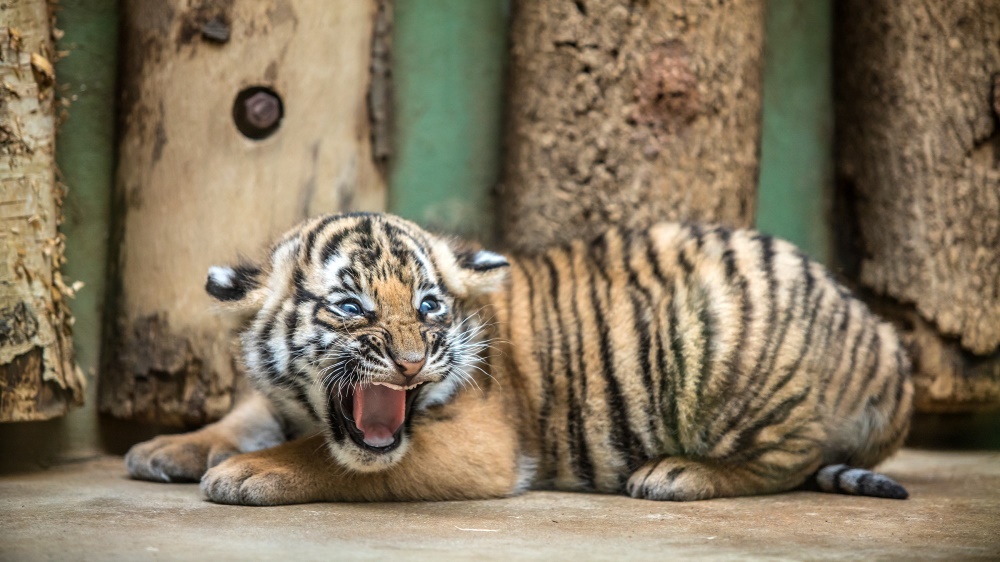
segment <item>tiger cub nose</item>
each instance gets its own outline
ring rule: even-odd
[[[401,373],[406,377],[412,377],[419,373],[426,361],[426,355],[419,356],[419,359],[415,360],[416,356],[414,355],[407,356],[394,357],[394,362]]]

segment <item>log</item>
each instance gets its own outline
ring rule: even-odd
[[[1000,130],[1000,13],[994,0],[954,0],[947,2],[924,0],[846,0],[835,3],[836,181],[845,269],[886,304],[914,344],[918,407],[925,411],[957,411],[1000,406]]]
[[[101,410],[117,417],[172,426],[194,426],[219,418],[230,408],[239,382],[231,327],[221,318],[203,288],[208,266],[235,261],[239,254],[252,256],[280,233],[307,216],[342,210],[376,210],[384,208],[385,182],[372,154],[368,91],[373,28],[377,10],[375,0],[340,2],[335,10],[325,3],[301,0],[267,3],[210,1],[144,0],[123,3],[122,121],[116,191],[117,222],[114,246],[117,250],[111,293],[114,301],[99,392]]]
[[[709,221],[748,227],[753,221],[760,133],[763,15],[763,0],[668,2],[634,2],[626,0],[586,0],[543,2],[523,0],[513,2],[505,170],[500,195],[501,239],[513,249],[534,250],[554,242],[595,235],[605,223],[640,224],[655,218]]]
[[[72,317],[66,305],[74,290],[64,284],[59,269],[62,264],[64,239],[58,232],[61,192],[56,183],[54,160],[55,118],[53,61],[55,57],[51,33],[49,7],[45,0],[9,0],[0,6],[0,104],[0,245],[5,249],[0,264],[0,422],[42,420],[64,415],[71,407],[82,403],[85,381],[72,356]]]

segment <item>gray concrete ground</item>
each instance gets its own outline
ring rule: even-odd
[[[160,484],[127,480],[120,457],[106,457],[35,473],[0,477],[0,560],[245,560],[249,559],[334,560],[664,560],[684,558],[798,560],[976,560],[1000,559],[1000,453],[904,451],[882,467],[910,490],[911,500],[897,501],[802,492],[763,497],[716,500],[683,504],[650,502],[615,496],[538,492],[503,500],[441,503],[376,504],[314,504],[264,508],[220,506],[201,500],[196,485]]]

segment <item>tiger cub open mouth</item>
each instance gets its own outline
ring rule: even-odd
[[[357,383],[331,394],[331,407],[336,407],[341,415],[336,417],[347,430],[348,434],[355,443],[364,449],[378,453],[386,453],[396,448],[400,442],[400,437],[412,405],[422,383],[406,387],[384,382],[367,384]]]

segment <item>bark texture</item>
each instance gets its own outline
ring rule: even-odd
[[[763,0],[665,2],[622,0],[515,1],[513,5],[505,180],[500,195],[502,218],[501,239],[514,249],[533,250],[548,244],[594,234],[607,223],[642,223],[654,218],[715,221],[734,226],[749,226],[753,221],[759,151],[763,25]]]
[[[117,187],[117,263],[110,296],[114,306],[100,388],[100,409],[119,417],[171,425],[199,425],[223,415],[230,407],[238,380],[232,333],[203,289],[209,265],[236,262],[241,254],[252,256],[283,231],[305,217],[338,210],[383,208],[385,187],[372,155],[368,89],[373,29],[377,10],[375,0],[342,2],[333,10],[326,3],[297,0],[261,3],[218,0],[143,0],[123,3],[123,60],[122,129]],[[255,86],[269,87],[280,96],[284,115],[275,133],[258,141],[245,137],[233,122],[238,91]]]
[[[923,410],[964,409],[1000,404],[1000,220],[1000,10],[994,0],[904,0],[845,0],[836,3],[836,33],[837,187],[842,204],[841,231],[854,239],[847,253],[858,257],[852,265],[861,283],[889,301],[906,304],[914,314],[898,313],[914,339],[918,381],[918,403]]]
[[[0,187],[0,247],[4,248],[0,265],[0,422],[49,419],[66,413],[71,406],[82,404],[85,379],[73,360],[71,329],[72,319],[65,301],[74,291],[63,283],[59,270],[63,260],[63,239],[58,233],[61,192],[55,181],[54,150],[55,128],[53,49],[48,3],[44,0],[9,0],[0,5]]]

